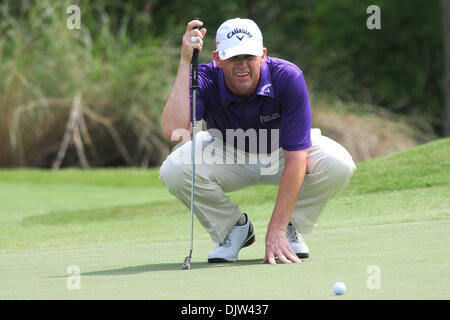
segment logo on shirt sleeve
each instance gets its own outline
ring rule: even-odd
[[[261,88],[259,92],[260,95],[268,94],[271,93],[271,88],[272,84],[271,83],[267,83],[269,84],[266,84],[262,87]]]

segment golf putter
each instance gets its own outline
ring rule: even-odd
[[[191,69],[193,95],[192,106],[193,106],[192,111],[193,124],[192,135],[191,151],[192,173],[191,185],[190,214],[190,249],[189,256],[186,257],[182,266],[182,270],[190,270],[191,266],[192,253],[193,249],[193,233],[194,211],[194,199],[195,177],[195,144],[196,120],[196,97],[198,81],[198,50],[194,49],[191,63],[192,65],[192,71]],[[194,18],[194,20],[199,20],[199,18]],[[198,27],[193,28],[198,30]]]

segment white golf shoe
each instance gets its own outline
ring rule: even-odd
[[[240,249],[248,246],[254,243],[255,239],[255,235],[253,230],[253,226],[248,217],[245,213],[246,219],[246,223],[240,226],[236,225],[232,228],[227,237],[223,242],[217,244],[215,248],[209,253],[208,258],[208,262],[212,263],[233,262],[238,260],[238,256]]]
[[[286,236],[292,249],[300,259],[305,259],[309,257],[309,249],[306,244],[304,240],[300,234],[291,223],[289,223],[286,230]]]

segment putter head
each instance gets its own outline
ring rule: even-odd
[[[187,256],[184,261],[183,265],[182,266],[182,270],[190,270],[191,261],[191,257],[189,256]]]

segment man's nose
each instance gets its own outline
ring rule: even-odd
[[[238,60],[238,66],[246,66],[247,64],[247,58],[245,57],[240,57]]]

